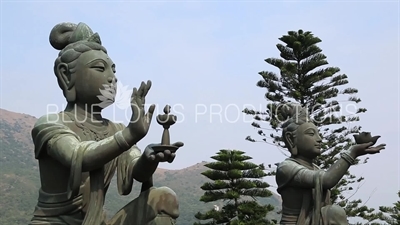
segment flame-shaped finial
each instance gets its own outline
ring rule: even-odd
[[[171,106],[167,105],[166,105],[163,110],[163,111],[165,114],[169,114],[171,110]]]

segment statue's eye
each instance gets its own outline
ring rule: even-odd
[[[104,72],[105,68],[104,66],[98,66],[100,65],[96,66],[91,67],[97,70],[97,71]]]
[[[315,134],[315,132],[311,131],[310,131],[306,133],[307,135],[314,136]]]

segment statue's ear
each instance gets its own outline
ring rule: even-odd
[[[65,63],[61,63],[59,64],[58,64],[55,72],[58,80],[64,91],[68,90],[70,85],[71,77],[69,71],[68,65]]]
[[[287,146],[289,150],[293,156],[297,155],[297,149],[296,145],[294,141],[294,134],[291,132],[286,132],[284,137],[286,141],[288,146]]]
[[[70,73],[68,65],[65,63],[62,63],[58,64],[55,72],[60,86],[63,90],[65,96],[68,102],[74,102],[76,98],[76,95],[74,86],[74,82],[72,74]]]

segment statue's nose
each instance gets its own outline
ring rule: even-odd
[[[115,83],[113,84],[117,83],[117,78],[115,77],[108,77],[107,80],[109,83]]]

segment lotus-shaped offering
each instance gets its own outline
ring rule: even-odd
[[[371,132],[363,132],[357,135],[353,135],[354,138],[356,143],[358,144],[362,144],[372,142],[374,146],[375,145],[377,141],[381,136],[377,135],[378,136],[373,136],[372,137]]]

